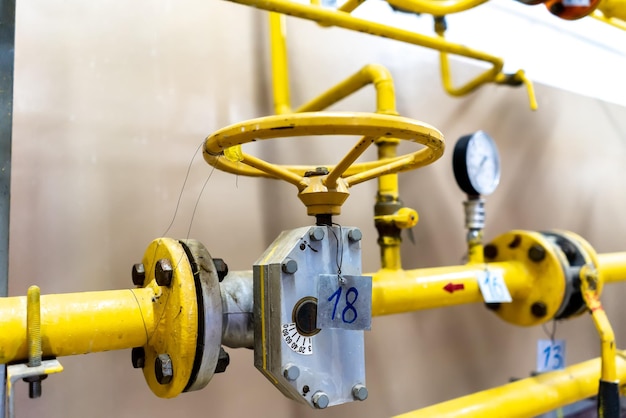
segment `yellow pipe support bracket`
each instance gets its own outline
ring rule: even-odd
[[[498,387],[490,389],[397,416],[396,418],[448,417],[465,418],[531,417],[542,414],[596,395],[598,391],[598,381],[600,377],[600,358],[591,360],[568,367],[564,370],[551,372],[520,380]],[[626,378],[626,353],[619,351],[617,359],[617,374],[621,382]]]

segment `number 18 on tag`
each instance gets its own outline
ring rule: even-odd
[[[563,369],[565,366],[566,345],[565,340],[559,340],[539,339],[537,345],[537,358],[536,371],[540,373],[550,371]]]

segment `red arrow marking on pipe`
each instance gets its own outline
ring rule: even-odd
[[[451,282],[444,286],[444,290],[445,290],[450,293],[454,293],[455,291],[464,290],[464,284],[462,283],[458,284],[454,284]]]

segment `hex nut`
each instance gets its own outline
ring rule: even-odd
[[[367,389],[364,385],[360,384],[356,384],[352,389],[352,393],[355,400],[362,401],[366,400],[368,397],[368,391]]]
[[[353,242],[357,242],[361,240],[362,238],[362,233],[359,228],[354,228],[348,232],[348,236],[349,240]]]
[[[230,358],[228,353],[222,348],[224,347],[220,347],[220,352],[218,358],[218,360],[216,366],[215,373],[221,373],[225,372],[230,362]]]
[[[287,274],[293,274],[297,271],[298,267],[297,263],[295,260],[291,259],[286,259],[282,264],[282,271]]]
[[[164,385],[168,384],[172,381],[173,377],[173,366],[171,358],[168,354],[159,354],[155,360],[155,373],[158,384]]]
[[[138,263],[133,265],[132,270],[132,281],[135,286],[143,286],[145,281],[145,268],[143,264],[142,263]]]
[[[312,397],[312,401],[315,407],[319,409],[325,409],[329,404],[329,400],[328,395],[321,391],[317,391]]]
[[[314,228],[310,231],[309,236],[312,241],[320,241],[324,238],[325,234],[324,229],[321,227],[318,227]]]
[[[157,261],[155,268],[155,275],[156,281],[159,286],[170,286],[173,274],[173,269],[170,260],[166,259],[161,259]]]
[[[133,347],[131,353],[131,358],[132,364],[134,369],[143,368],[145,365],[145,351],[143,347]]]
[[[542,246],[538,245],[534,245],[529,248],[528,253],[528,258],[534,262],[540,262],[545,259],[546,255],[546,251]]]
[[[300,373],[300,371],[298,367],[294,365],[289,365],[284,369],[283,374],[286,379],[290,381],[294,381],[299,377]]]
[[[213,258],[213,262],[215,266],[217,273],[219,282],[222,282],[227,275],[229,271],[228,266],[224,261],[223,259],[219,258]]]

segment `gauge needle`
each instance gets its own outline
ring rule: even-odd
[[[487,156],[483,156],[483,157],[479,165],[479,168],[483,168],[482,167],[487,160],[488,159]]]

